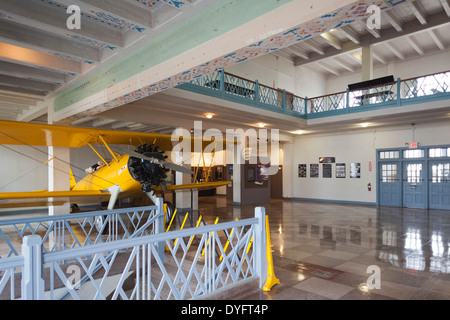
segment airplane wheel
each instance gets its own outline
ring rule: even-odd
[[[174,213],[174,206],[169,202],[167,201],[163,203],[166,204],[166,228],[169,225],[171,220]]]

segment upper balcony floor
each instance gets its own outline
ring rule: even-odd
[[[302,97],[281,89],[277,89],[261,84],[256,80],[251,80],[225,72],[221,70],[203,77],[199,77],[188,83],[182,84],[177,88],[246,105],[252,107],[307,120],[376,110],[387,108],[392,108],[450,99],[450,71],[447,71],[405,79],[398,78],[381,84],[354,89],[349,86],[346,91],[338,92],[316,97]]]

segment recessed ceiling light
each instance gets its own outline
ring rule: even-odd
[[[292,134],[295,134],[300,135],[306,132],[303,130],[298,130],[296,131],[291,131]]]
[[[258,127],[263,128],[267,125],[263,123],[258,123],[258,125],[257,123]]]
[[[364,128],[368,127],[369,125],[369,123],[361,123],[360,126]]]
[[[206,118],[211,119],[215,116],[214,115],[210,113],[209,113],[205,115]]]

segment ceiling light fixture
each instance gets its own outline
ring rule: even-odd
[[[259,123],[257,124],[259,128],[263,128],[267,125],[263,123]]]
[[[213,114],[209,113],[204,115],[206,116],[205,117],[209,119],[211,119],[215,116]]]
[[[368,127],[369,125],[369,123],[361,123],[360,126],[364,128]]]

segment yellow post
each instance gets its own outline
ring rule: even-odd
[[[274,273],[273,261],[272,252],[272,247],[270,238],[270,234],[269,221],[267,214],[266,216],[266,253],[268,264],[268,277],[265,284],[263,288],[263,291],[270,291],[273,286],[280,283],[279,279],[277,279]]]
[[[196,227],[199,227],[200,224],[202,219],[202,216],[200,216],[196,225]],[[191,238],[191,239],[188,246],[188,251],[190,247],[195,236],[194,234]]]
[[[230,242],[230,239],[231,237],[232,239],[233,231],[234,233],[234,228],[232,228],[230,235],[230,237],[229,239],[228,237],[228,239],[224,248],[224,252],[226,253],[228,246]],[[223,255],[221,255],[219,259],[219,261],[222,261],[223,259]],[[236,218],[235,221],[237,221],[240,219]]]
[[[184,220],[180,228],[180,230],[183,230],[185,223],[189,214],[189,212],[187,212],[185,216]],[[178,239],[179,238],[175,239],[174,243],[174,247],[175,246],[178,240]]]

